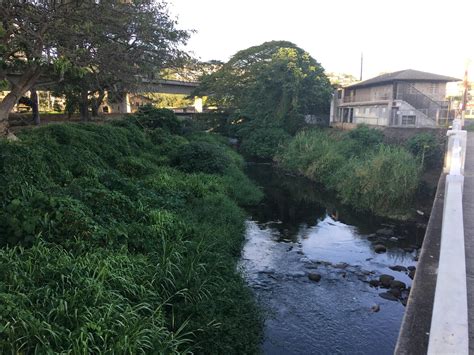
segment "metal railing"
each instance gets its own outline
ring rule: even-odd
[[[424,93],[415,88],[415,86],[409,83],[398,83],[396,95],[396,99],[405,101],[416,109],[419,110],[425,110],[426,114],[429,118],[434,119],[438,111],[442,109],[446,109],[449,103],[442,101],[436,101],[431,98]]]
[[[468,315],[465,250],[462,200],[464,180],[464,166],[466,151],[467,132],[461,129],[461,121],[457,119],[453,121],[453,129],[448,131],[448,147],[445,162],[446,179],[439,263],[428,347],[428,354],[469,354]]]

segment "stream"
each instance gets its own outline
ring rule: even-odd
[[[340,205],[335,197],[304,178],[287,175],[270,165],[260,164],[248,164],[247,173],[264,191],[265,197],[261,204],[248,210],[249,217],[246,223],[246,238],[239,267],[262,309],[265,319],[262,352],[268,354],[392,354],[395,346],[418,255],[426,227],[421,223],[405,223],[376,218],[370,215],[356,213],[349,208]],[[405,284],[407,288],[393,283],[387,289],[377,284],[381,275],[389,275]],[[381,245],[386,248],[386,252],[380,252]]]

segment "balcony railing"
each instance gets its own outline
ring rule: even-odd
[[[346,96],[342,99],[344,103],[363,102],[382,101],[389,100],[391,95],[387,94],[382,94],[374,96],[366,95],[361,96],[356,94],[357,95],[350,96],[352,95]]]

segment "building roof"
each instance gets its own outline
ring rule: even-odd
[[[395,81],[414,81],[447,82],[452,82],[461,81],[461,79],[421,71],[409,69],[405,70],[395,72],[383,74],[379,76],[357,83],[348,86],[349,88],[362,87],[394,82]]]

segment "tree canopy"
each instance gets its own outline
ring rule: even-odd
[[[235,112],[240,116],[258,121],[260,125],[280,126],[284,127],[289,131],[294,131],[295,121],[301,121],[302,116],[328,113],[331,91],[331,86],[322,66],[306,52],[291,42],[285,41],[271,41],[238,52],[225,64],[218,71],[202,77],[200,86],[195,94],[206,94],[210,96],[210,101]]]
[[[15,0],[4,0],[0,9],[0,80],[8,80],[12,92],[0,104],[0,128],[5,129],[8,114],[21,96],[38,82],[42,75],[50,79],[55,74],[57,79],[63,79],[68,70],[75,67],[74,76],[88,79],[83,81],[89,91],[111,88],[118,91],[131,86],[139,80],[141,76],[173,63],[184,55],[181,46],[187,40],[189,32],[176,29],[176,21],[169,16],[165,2],[157,0],[136,0],[132,1],[112,0],[91,1]]]

